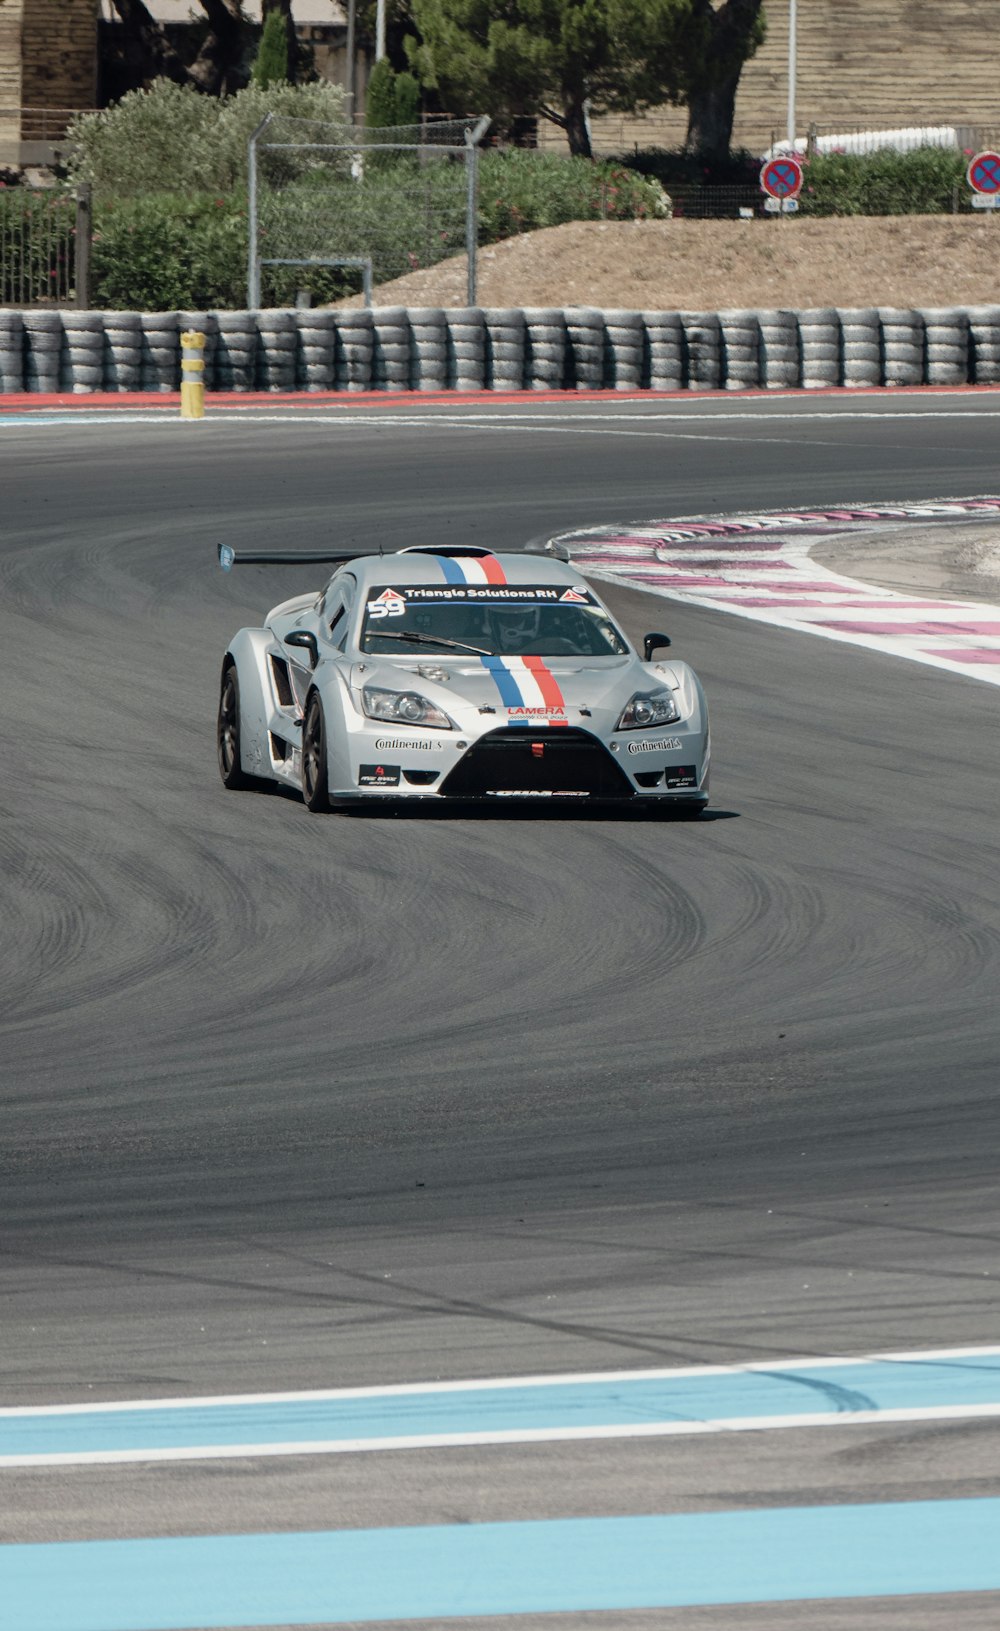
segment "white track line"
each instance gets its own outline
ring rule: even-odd
[[[161,1410],[314,1401],[362,1399],[527,1388],[669,1380],[846,1367],[879,1363],[926,1363],[1000,1356],[1000,1344],[935,1349],[770,1359],[745,1363],[570,1373],[555,1373],[488,1378],[400,1383],[332,1389],[140,1399],[0,1408],[0,1418],[37,1417],[111,1412]]]

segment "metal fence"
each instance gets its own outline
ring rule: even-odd
[[[478,145],[489,123],[486,119],[432,121],[416,126],[381,128],[326,124],[283,116],[268,116],[252,137],[249,146],[249,234],[248,303],[251,309],[292,303],[302,288],[315,300],[335,298],[345,292],[343,265],[369,259],[375,283],[383,283],[466,250],[468,258],[468,300],[474,305],[476,275]]]
[[[22,185],[0,189],[0,306],[18,307],[89,305],[90,195],[86,187],[76,192],[60,187],[39,188]]]

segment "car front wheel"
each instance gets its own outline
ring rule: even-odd
[[[317,692],[313,692],[308,703],[303,728],[302,753],[302,787],[304,800],[309,810],[315,813],[324,813],[330,810],[325,722],[321,700]]]
[[[227,789],[234,790],[262,789],[267,785],[265,781],[246,773],[242,767],[242,747],[239,679],[234,664],[230,662],[223,673],[217,723],[217,742],[219,767],[222,780]]]

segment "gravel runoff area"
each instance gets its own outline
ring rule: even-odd
[[[714,310],[745,307],[784,308],[878,306],[915,307],[987,304],[998,300],[997,270],[1000,224],[991,219],[951,216],[899,216],[874,218],[796,219],[787,217],[737,221],[575,222],[510,238],[480,251],[478,301],[484,306],[587,306],[649,310]],[[459,306],[466,304],[466,259],[461,255],[376,288],[375,304]]]
[[[867,534],[847,534],[811,549],[813,560],[841,574],[904,593],[996,603],[1000,600],[1000,524],[981,521],[971,524],[902,525]]]

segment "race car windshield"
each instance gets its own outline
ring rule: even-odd
[[[447,588],[401,585],[369,590],[361,636],[361,649],[367,653],[399,653],[401,646],[411,642],[445,653],[460,651],[499,656],[604,657],[625,655],[629,647],[605,611],[584,588],[529,586]]]

